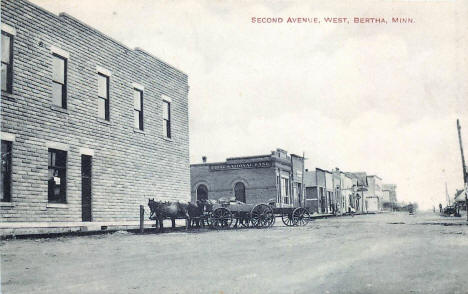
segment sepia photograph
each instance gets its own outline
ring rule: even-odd
[[[468,1],[462,0],[119,0],[1,0],[0,197],[0,294],[38,293],[301,294],[390,294],[411,293],[468,294],[468,99]]]

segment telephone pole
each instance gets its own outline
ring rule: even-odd
[[[450,197],[448,192],[447,183],[446,181],[445,183],[446,197],[447,202],[448,200],[448,206],[452,205],[451,204],[450,201]]]
[[[461,134],[461,128],[458,118],[457,121],[457,126],[459,142],[461,155],[462,163],[463,177],[465,189],[465,206],[467,214],[467,222],[468,220],[468,193],[467,189],[468,181],[468,174],[466,169],[467,169],[465,162],[464,154],[463,149]]]

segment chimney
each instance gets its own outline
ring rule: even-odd
[[[205,163],[207,162],[207,157],[206,156],[202,156],[202,162]]]

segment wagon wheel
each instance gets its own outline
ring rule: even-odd
[[[221,207],[214,210],[211,216],[211,226],[216,229],[226,229],[230,227],[233,221],[232,213],[226,208],[222,207]]]
[[[265,204],[258,204],[260,205],[256,205],[251,211],[250,214],[250,218],[252,226],[259,228],[272,226],[274,222],[274,216],[273,209],[269,206]]]
[[[283,222],[286,226],[292,226],[296,225],[293,215],[293,212],[290,210],[285,211],[287,212],[283,212],[281,217]]]
[[[308,211],[304,208],[299,207],[294,210],[292,216],[293,214],[293,220],[295,224],[296,225],[300,226],[304,226],[308,223],[310,219],[310,215]]]

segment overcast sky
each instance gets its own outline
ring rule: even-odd
[[[399,200],[416,201],[426,209],[445,200],[445,180],[451,194],[463,186],[461,161],[455,120],[460,117],[465,146],[468,151],[468,63],[467,59],[468,1],[377,0],[369,1],[134,1],[127,0],[99,1],[71,1],[33,0],[36,4],[54,13],[66,12],[130,47],[140,47],[187,73],[189,77],[190,153],[192,163],[198,163],[205,154],[209,161],[223,161],[226,157],[265,154],[279,147],[296,154],[306,153],[308,168],[340,169],[347,171],[363,171],[380,176],[385,183],[396,183]],[[353,24],[353,17],[384,17],[388,24]],[[283,17],[283,24],[259,24],[250,22],[252,17]],[[287,24],[287,17],[317,17],[322,23]],[[348,17],[352,23],[325,24],[323,17]],[[409,17],[415,19],[413,24],[391,24],[392,17]]]

